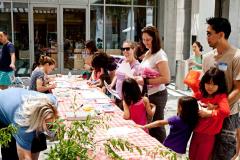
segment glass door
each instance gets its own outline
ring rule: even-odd
[[[83,68],[84,64],[84,61],[82,55],[82,51],[84,50],[85,46],[85,41],[87,36],[86,21],[87,12],[86,11],[86,7],[82,8],[77,8],[70,6],[61,6],[61,37],[61,45],[63,53],[61,55],[62,64],[61,69],[64,73],[66,73],[70,71],[76,73],[74,74],[79,74],[79,71]]]
[[[31,19],[32,18],[31,22],[32,26],[31,28],[32,46],[33,55],[32,60],[32,64],[38,61],[40,56],[42,55],[46,55],[52,57],[56,62],[56,68],[55,72],[57,73],[60,72],[59,57],[59,30],[60,30],[58,26],[59,21],[58,20],[58,7],[53,5],[54,6],[44,5],[46,6],[40,5],[32,5],[31,7],[32,15]]]

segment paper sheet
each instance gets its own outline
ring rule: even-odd
[[[122,63],[118,65],[118,71],[127,75],[128,77],[133,78],[133,72],[132,71],[129,63]]]
[[[104,83],[104,84],[107,90],[114,96],[118,99],[121,99],[115,89],[114,91],[110,86],[110,84],[109,86],[105,80]]]

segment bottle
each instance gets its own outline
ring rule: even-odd
[[[68,73],[68,78],[71,78],[72,75],[70,70]]]

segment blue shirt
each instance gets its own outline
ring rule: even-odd
[[[170,126],[170,131],[169,135],[168,135],[163,143],[165,146],[169,148],[178,153],[183,154],[187,151],[186,150],[187,144],[192,132],[192,129],[190,129],[189,125],[188,125],[182,121],[182,119],[178,116],[173,116],[168,119],[168,122]]]
[[[14,119],[16,112],[22,105],[23,101],[22,97],[30,95],[28,96],[46,95],[46,94],[37,92],[35,91],[30,91],[25,89],[19,88],[12,88],[1,91],[0,92],[0,121],[7,126],[10,124],[14,124],[15,126],[19,127],[17,132],[14,136],[18,145],[27,150],[31,150],[32,141],[35,136],[36,136],[36,131],[27,133],[26,131],[29,127],[21,127],[17,125]],[[56,104],[56,99],[53,95],[49,94],[47,94],[47,95],[50,101],[54,104]]]
[[[9,72],[13,70],[10,66],[11,62],[11,54],[15,53],[15,49],[13,44],[11,42],[7,42],[9,43],[4,44],[1,52],[0,53],[0,70],[2,71]]]

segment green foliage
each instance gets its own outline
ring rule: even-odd
[[[134,144],[129,143],[127,140],[119,139],[108,139],[104,145],[105,149],[105,153],[111,157],[112,159],[117,160],[125,160],[120,156],[118,155],[116,151],[126,151],[126,150],[132,153],[134,150],[135,149],[140,153],[138,154],[142,155],[142,151],[139,147],[134,145]]]
[[[17,128],[12,124],[11,123],[8,127],[0,129],[0,146],[3,147],[7,147],[9,142],[11,141],[11,137],[13,133],[14,135],[17,131]]]
[[[56,132],[56,138],[60,141],[55,146],[51,147],[50,152],[49,154],[48,152],[48,159],[54,160],[65,159],[72,160],[76,160],[76,156],[77,157],[82,160],[88,160],[93,159],[93,157],[89,157],[89,151],[94,151],[95,149],[95,143],[93,140],[96,133],[96,129],[95,131],[96,126],[107,127],[107,126],[103,124],[103,120],[101,119],[96,120],[94,119],[90,119],[90,117],[86,117],[88,118],[84,121],[72,121],[71,125],[65,125],[62,120],[57,120],[59,121],[53,123],[52,125],[53,127],[52,131]]]
[[[96,152],[95,154],[97,144],[101,141],[105,141],[103,144],[105,153],[111,158],[115,160],[123,160],[125,159],[118,154],[122,151],[127,151],[131,153],[136,150],[140,155],[144,155],[149,156],[154,158],[157,157],[170,160],[177,160],[177,154],[174,152],[162,146],[158,146],[151,150],[145,148],[141,148],[135,145],[130,143],[126,140],[117,138],[104,139],[99,141],[94,141],[94,137],[96,133],[96,127],[98,128],[107,129],[108,127],[107,122],[111,119],[107,117],[100,119],[92,119],[91,120],[89,116],[85,121],[72,121],[71,125],[67,125],[63,123],[63,120],[59,120],[51,124],[53,127],[52,131],[56,132],[56,137],[59,142],[53,146],[52,146],[48,155],[48,160],[63,160],[61,159],[74,160],[78,159],[85,160],[92,160],[96,156]]]

